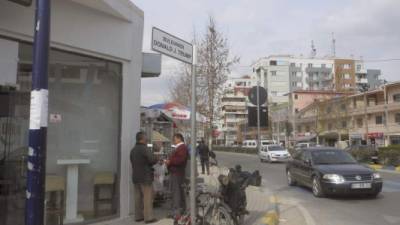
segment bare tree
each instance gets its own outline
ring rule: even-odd
[[[204,115],[207,119],[206,137],[208,137],[211,144],[212,140],[212,133],[215,121],[218,119],[220,102],[221,97],[224,92],[223,85],[225,83],[233,65],[239,62],[239,58],[231,56],[227,38],[217,28],[215,19],[210,15],[205,34],[200,38],[197,44],[197,66],[196,71],[198,83],[197,92],[197,101],[198,111]],[[178,78],[174,80],[170,86],[170,96],[172,100],[178,101],[183,104],[190,105],[190,73],[190,68],[185,65],[178,74]]]

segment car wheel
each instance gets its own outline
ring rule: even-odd
[[[313,177],[312,186],[312,191],[314,196],[320,198],[325,196],[319,180],[317,176],[315,176]]]
[[[287,174],[287,182],[289,186],[295,186],[296,184],[296,182],[293,177],[290,171],[288,169]]]

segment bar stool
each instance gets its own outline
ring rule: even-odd
[[[94,215],[96,218],[99,214],[99,206],[103,204],[107,204],[111,206],[110,207],[111,214],[115,213],[115,198],[114,200],[115,194],[115,174],[111,172],[100,172],[95,175],[94,182]],[[107,190],[109,194],[108,196],[101,195],[101,190]]]
[[[63,224],[63,218],[65,207],[64,201],[65,197],[64,198],[65,190],[65,181],[64,177],[51,175],[47,175],[46,178],[45,186],[46,196],[46,223],[49,219],[48,216],[56,216],[58,220],[58,224],[61,225]]]

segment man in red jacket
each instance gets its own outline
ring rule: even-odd
[[[176,145],[175,149],[170,156],[165,162],[168,167],[170,174],[170,178],[172,198],[172,203],[173,215],[176,220],[186,209],[185,192],[184,194],[183,186],[185,177],[185,173],[186,165],[188,157],[188,151],[187,147],[184,143],[184,139],[182,134],[178,133],[173,136],[175,146]]]

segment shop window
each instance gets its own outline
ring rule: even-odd
[[[121,73],[122,69],[121,64],[104,60],[51,49],[49,62],[58,62],[49,64],[49,122],[48,127],[46,176],[56,177],[55,182],[67,183],[67,165],[62,163],[84,162],[86,164],[79,165],[77,211],[85,223],[117,215],[119,198],[118,194],[120,126],[122,77]],[[0,164],[0,180],[9,179],[5,174],[13,175],[12,179],[17,181],[13,183],[13,204],[4,204],[0,198],[0,208],[9,212],[8,218],[13,218],[13,225],[20,225],[24,224],[26,169],[22,169],[25,164],[28,145],[31,76],[32,72],[32,45],[19,42],[18,57],[21,62],[18,67],[17,76],[17,90],[7,93],[11,96],[10,109],[6,120],[0,119],[0,127],[7,123],[5,131],[10,138],[10,142],[5,143],[7,151],[4,155],[4,162],[10,161],[12,166],[3,168]],[[47,224],[57,224],[58,218],[46,217]],[[49,205],[55,199],[49,199],[47,194],[46,200]],[[62,200],[68,205],[65,195]],[[13,166],[16,161],[18,167]],[[12,223],[4,223],[8,225]]]

